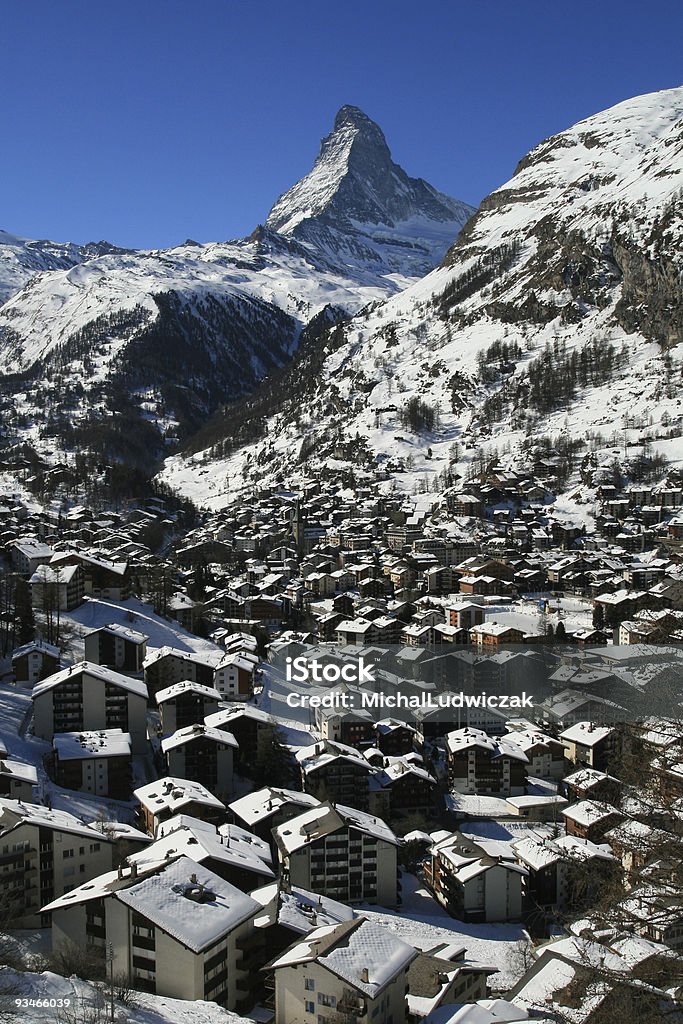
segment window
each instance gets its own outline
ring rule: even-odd
[[[322,993],[318,993],[318,1002],[319,1004],[327,1007],[336,1008],[336,997],[333,995],[329,995]]]
[[[306,991],[313,991],[315,988],[315,982],[313,978],[306,978],[305,981],[305,987],[304,985]]]
[[[63,850],[63,859],[66,859],[73,858],[74,854],[74,850],[73,849]]]
[[[307,1013],[314,1014],[315,1012],[315,1003],[311,1001],[306,1001],[305,1005],[305,1009]]]

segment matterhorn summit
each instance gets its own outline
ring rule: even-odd
[[[378,264],[385,264],[389,271],[409,277],[426,273],[439,261],[448,246],[474,211],[472,207],[438,191],[421,178],[410,178],[401,167],[392,161],[389,148],[380,127],[356,106],[344,105],[337,114],[332,132],[323,139],[318,157],[311,171],[276,201],[267,218],[267,227],[324,252],[330,259],[359,267],[365,265],[376,271]]]

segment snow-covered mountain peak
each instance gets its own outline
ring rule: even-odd
[[[358,267],[385,264],[390,272],[411,276],[421,275],[433,267],[473,211],[472,207],[438,191],[422,179],[411,178],[391,158],[390,151],[380,127],[357,107],[345,105],[337,113],[332,132],[323,139],[319,154],[311,171],[277,200],[266,219],[266,227],[317,249],[329,257],[343,260],[344,264]]]

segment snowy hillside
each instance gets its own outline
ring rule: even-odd
[[[405,288],[438,262],[471,212],[471,208],[437,192],[423,181],[411,179],[391,161],[381,130],[355,108],[344,108],[323,146],[324,158],[307,178],[287,194],[300,198],[300,219],[287,195],[273,208],[290,211],[284,220],[272,212],[268,226],[259,226],[249,238],[225,243],[186,243],[169,250],[125,251],[100,243],[83,247],[35,242],[0,233],[0,298],[8,298],[0,308],[0,395],[5,421],[20,425],[12,440],[28,441],[41,457],[52,460],[56,448],[73,452],[92,431],[99,439],[99,459],[142,459],[117,437],[116,418],[146,434],[143,461],[198,429],[221,404],[244,395],[289,360],[306,328],[313,330],[321,313],[332,323]],[[20,374],[26,391],[17,392],[15,374]],[[309,177],[320,183],[323,172],[327,190],[310,184]],[[303,226],[321,231],[316,240]],[[368,222],[359,227],[353,214]]]
[[[674,468],[683,458],[678,390],[682,369],[676,346],[683,338],[683,310],[681,298],[683,193],[683,88],[636,98],[586,120],[544,142],[521,161],[514,177],[485,200],[437,270],[379,306],[367,311],[322,343],[317,381],[293,375],[283,384],[279,401],[259,441],[225,459],[214,459],[219,449],[168,459],[163,478],[214,508],[231,501],[240,487],[290,470],[333,473],[343,469],[361,479],[385,479],[385,487],[435,492],[494,461],[525,464],[539,445],[580,455],[587,482],[619,455],[627,466],[634,458],[651,459],[659,452]],[[570,461],[568,476],[557,489],[580,495],[578,465]],[[197,464],[213,468],[197,482]],[[575,502],[564,496],[567,513],[575,512]]]
[[[34,276],[43,272],[69,268],[86,260],[110,251],[123,253],[125,251],[103,242],[80,246],[73,243],[58,243],[46,240],[37,241],[16,236],[0,229],[0,303],[4,302],[26,285]]]

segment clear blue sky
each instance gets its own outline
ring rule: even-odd
[[[82,241],[104,238],[128,246],[167,246],[191,237],[201,241],[242,236],[264,219],[275,198],[309,169],[340,105],[359,105],[382,126],[395,159],[410,173],[474,204],[511,175],[518,159],[539,140],[628,96],[683,84],[683,3],[679,0],[573,0],[572,4],[540,0],[345,0],[194,0],[5,0],[0,18],[2,157],[0,227],[30,237]]]

